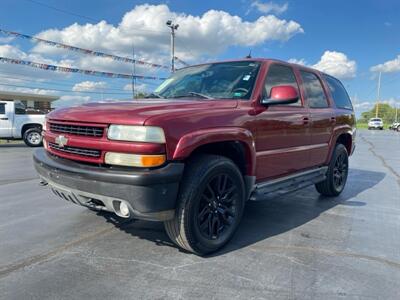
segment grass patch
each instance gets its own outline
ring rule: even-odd
[[[24,142],[21,140],[8,140],[10,141],[0,139],[0,144],[19,144]]]

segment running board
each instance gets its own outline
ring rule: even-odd
[[[322,181],[326,179],[326,173],[329,168],[325,166],[316,169],[308,170],[304,172],[298,173],[292,175],[277,179],[257,184],[251,196],[250,195],[250,200],[255,201],[267,200],[271,198],[271,196],[277,196],[295,191],[297,190]]]

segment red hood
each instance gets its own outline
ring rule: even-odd
[[[95,103],[87,104],[80,106],[58,109],[48,114],[48,119],[59,120],[81,122],[113,124],[120,124],[143,125],[148,118],[163,114],[171,114],[177,112],[199,110],[205,110],[227,108],[233,108],[237,106],[237,100],[176,100],[154,99],[147,99],[145,100],[137,100],[129,102]]]

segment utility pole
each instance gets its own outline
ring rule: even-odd
[[[136,76],[135,78],[136,70],[135,71],[136,64],[135,55],[134,44],[132,44],[132,57],[134,61],[133,63],[132,76],[132,91],[133,99],[135,99],[135,86]]]
[[[171,30],[171,68],[171,70],[172,74],[175,70],[175,30],[177,30],[179,26],[179,24],[174,24],[171,19],[166,22],[166,24]]]
[[[378,118],[379,108],[380,99],[380,95],[381,79],[381,73],[383,72],[379,72],[378,82],[377,97],[376,112],[376,116],[374,117]]]

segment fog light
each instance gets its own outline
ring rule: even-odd
[[[127,204],[123,202],[121,202],[120,205],[120,211],[121,215],[126,216],[124,217],[128,217],[130,213],[129,208]]]

